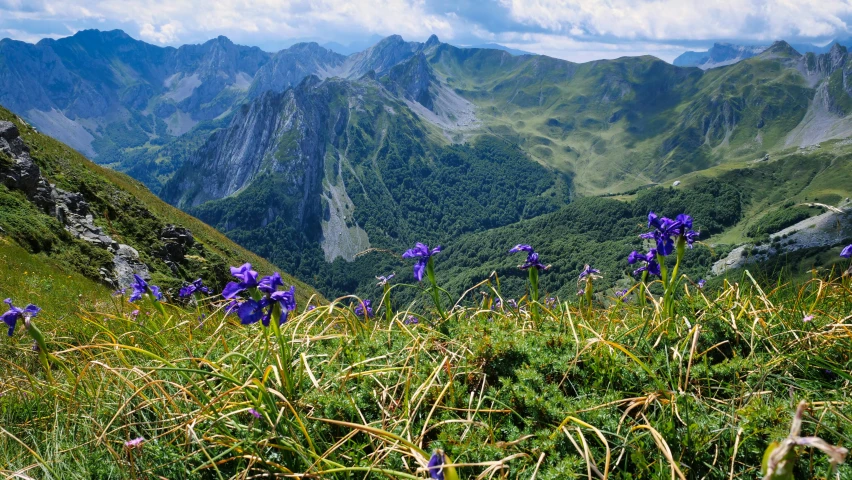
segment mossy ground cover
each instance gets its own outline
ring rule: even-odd
[[[601,296],[591,306],[563,300],[540,305],[537,318],[524,298],[518,307],[495,307],[500,288],[492,278],[473,288],[443,320],[425,303],[401,304],[393,300],[405,285],[390,288],[391,315],[376,303],[375,318],[356,317],[351,307],[358,300],[347,296],[309,311],[303,301],[280,330],[240,325],[236,317],[222,315],[221,301],[206,298],[199,306],[166,304],[162,314],[149,303],[130,304],[80,276],[61,274],[34,256],[22,256],[12,247],[1,252],[2,292],[20,304],[39,303],[44,312],[32,320],[46,334],[53,380],[49,380],[23,330],[0,343],[0,470],[7,475],[46,478],[428,478],[425,468],[431,450],[441,447],[457,466],[458,478],[685,478],[758,478],[762,454],[771,441],[786,437],[797,401],[809,401],[801,435],[816,435],[835,445],[852,445],[852,293],[848,280],[813,278],[803,283],[759,286],[749,275],[704,291],[687,284],[679,288],[674,316],[664,317],[655,297],[642,309],[631,292],[625,304]],[[833,478],[825,454],[801,448],[794,478]],[[837,475],[850,478],[849,465],[840,465]],[[125,442],[141,437],[141,445],[126,448]]]

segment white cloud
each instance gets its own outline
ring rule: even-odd
[[[847,21],[852,14],[852,4],[847,0],[690,0],[500,0],[513,19],[524,24],[539,27],[555,33],[584,32],[588,36],[603,36],[627,39],[682,40],[697,40],[721,38],[737,38],[764,41],[793,36],[814,38],[832,36],[849,30]]]
[[[140,37],[144,40],[161,44],[167,44],[172,43],[178,40],[178,35],[182,29],[181,23],[177,21],[156,27],[149,23],[143,24],[140,31]]]
[[[0,35],[30,41],[87,28],[121,28],[133,36],[152,43],[175,45],[201,42],[222,34],[239,43],[264,46],[268,49],[280,48],[297,39],[313,38],[346,43],[379,35],[399,34],[407,39],[422,40],[434,32],[443,40],[468,44],[497,41],[519,49],[575,60],[650,53],[669,60],[685,49],[684,43],[709,42],[718,39],[763,43],[782,38],[790,40],[815,39],[824,40],[847,35],[852,17],[852,0],[0,0]]]

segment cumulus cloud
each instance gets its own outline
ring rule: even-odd
[[[408,39],[422,40],[434,32],[443,40],[463,44],[495,42],[530,51],[576,60],[648,53],[670,60],[688,46],[709,46],[715,39],[763,43],[782,38],[793,41],[823,41],[847,36],[852,16],[852,0],[420,0],[0,0],[0,35],[28,41],[71,34],[83,28],[121,28],[133,36],[152,43],[173,45],[201,42],[222,34],[239,43],[258,45],[272,51],[304,38],[345,43],[397,33]]]
[[[629,39],[652,39],[656,40],[734,38],[758,40],[770,40],[787,37],[821,38],[848,32],[848,22],[852,16],[852,4],[847,0],[724,0],[720,1],[648,0],[501,0],[501,4],[507,8],[512,18],[523,24],[535,25],[551,32],[588,36],[608,36]]]
[[[157,27],[149,23],[143,24],[140,31],[140,37],[144,40],[161,44],[167,44],[172,43],[178,40],[178,35],[182,28],[180,22],[176,21]]]

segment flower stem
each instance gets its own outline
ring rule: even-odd
[[[434,272],[434,267],[433,258],[429,257],[426,267],[426,271],[427,277],[431,285],[431,294],[437,310],[440,316],[444,320],[448,319],[441,305],[440,293],[437,284]]]
[[[539,314],[538,310],[539,294],[538,269],[534,266],[529,269],[530,298],[531,313],[533,320],[537,321]]]
[[[384,288],[383,303],[384,303],[386,319],[389,325],[390,325],[393,316],[392,314],[390,298],[390,285],[387,283],[385,283]]]
[[[674,316],[674,300],[673,298],[676,287],[678,271],[685,251],[686,242],[685,237],[682,235],[677,237],[676,246],[676,262],[667,284],[664,279],[665,288],[664,305],[664,311],[667,317],[670,318]]]

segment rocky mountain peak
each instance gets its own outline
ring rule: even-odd
[[[427,48],[437,45],[441,43],[437,35],[433,34],[427,39],[427,40],[425,44],[424,45],[424,49]]]
[[[415,56],[406,62],[392,68],[387,75],[385,83],[388,88],[395,93],[411,101],[419,103],[431,111],[433,108],[433,100],[430,90],[430,85],[435,79],[434,73],[427,60],[423,52],[418,52]]]
[[[802,55],[793,48],[790,44],[782,40],[781,40],[775,42],[760,55],[766,58],[782,56],[785,57],[799,57]]]

